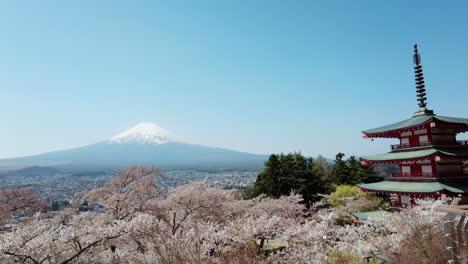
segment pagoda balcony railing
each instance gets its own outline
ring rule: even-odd
[[[450,173],[442,173],[442,174],[435,172],[394,172],[396,173],[392,173],[392,177],[403,178],[408,178],[406,179],[413,178],[417,178],[421,179],[426,178],[432,178],[432,179],[437,177],[448,178],[456,178],[467,177],[468,173],[460,173],[456,174]]]
[[[391,176],[396,177],[438,177],[439,175],[438,173],[432,172],[396,172],[391,174],[393,175]]]
[[[421,142],[419,143],[413,143],[397,144],[391,145],[391,149],[394,150],[402,149],[407,148],[419,147],[424,146],[430,146],[433,144],[430,142]]]
[[[395,144],[391,145],[391,150],[397,150],[401,149],[419,147],[430,146],[435,145],[431,142],[422,142],[418,143],[411,143],[399,144]],[[463,146],[468,147],[468,140],[458,140],[455,145],[453,144],[444,144],[444,146]]]

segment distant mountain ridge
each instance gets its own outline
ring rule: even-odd
[[[49,163],[62,164],[53,166],[71,169],[118,169],[134,165],[155,166],[164,169],[197,169],[216,168],[239,169],[262,169],[269,155],[260,155],[219,148],[191,144],[170,132],[152,123],[141,123],[130,129],[99,143],[67,150],[52,152],[31,156],[0,160],[0,162],[29,164],[29,166],[36,164]]]
[[[47,175],[54,174],[60,172],[58,169],[50,167],[34,166],[30,166],[32,167],[21,168],[23,169],[16,170],[16,173],[22,175]]]

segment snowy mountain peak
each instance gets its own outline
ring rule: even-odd
[[[141,143],[158,144],[162,144],[170,142],[183,142],[185,141],[172,133],[164,129],[153,123],[141,123],[123,132],[112,137],[108,141],[111,143],[125,143],[134,142]]]

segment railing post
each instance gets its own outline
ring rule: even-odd
[[[462,260],[462,264],[463,263],[468,263],[464,261],[463,262],[464,259],[468,259],[468,254],[467,249],[468,251],[467,245],[468,241],[466,238],[468,237],[466,228],[464,227],[466,216],[462,215],[464,216],[461,216],[458,222],[456,227],[458,246],[458,250],[459,254],[458,254]],[[467,220],[466,227],[468,227],[468,222]]]
[[[459,242],[460,240],[460,236],[464,241],[461,245],[461,254],[460,252],[461,257],[465,263],[468,263],[468,220],[467,218],[465,223],[464,224],[462,220],[460,220],[459,225],[460,227],[458,231],[459,237]],[[463,220],[465,220],[465,218],[467,217],[463,216]]]
[[[446,242],[446,247],[450,254],[450,256],[448,262],[450,264],[459,264],[457,250],[456,235],[455,222],[454,217],[455,219],[455,214],[449,213],[448,212],[444,218],[444,230]]]
[[[438,207],[435,211],[441,212],[445,212],[446,214],[444,217],[444,232],[446,243],[446,247],[449,253],[449,258],[447,263],[454,264],[468,264],[468,205],[457,205],[459,206]]]

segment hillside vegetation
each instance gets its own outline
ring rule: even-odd
[[[372,253],[380,252],[397,263],[444,263],[443,222],[442,215],[433,211],[434,207],[448,201],[421,201],[415,208],[403,210],[385,218],[358,222],[350,221],[349,210],[361,210],[358,205],[367,205],[365,201],[376,202],[367,197],[356,194],[356,190],[345,188],[349,195],[334,194],[306,207],[300,194],[291,193],[274,197],[262,195],[246,201],[238,191],[209,188],[202,182],[196,182],[165,191],[156,184],[155,177],[159,177],[159,171],[154,168],[133,167],[121,171],[115,175],[111,181],[102,187],[80,195],[78,202],[54,215],[46,212],[29,218],[18,224],[7,224],[0,234],[0,263],[201,263],[370,263],[379,263]],[[32,194],[26,203],[12,191],[5,190],[0,193],[0,208],[3,224],[7,223],[12,215],[30,215],[40,210],[40,201]]]

